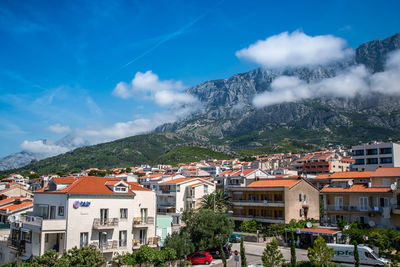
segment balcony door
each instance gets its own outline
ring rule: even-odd
[[[146,208],[142,208],[141,211],[141,220],[142,222],[146,222],[147,220],[148,213],[148,209]]]
[[[55,219],[56,211],[56,206],[50,206],[50,219]]]
[[[146,244],[147,236],[147,229],[140,229],[140,237],[139,235],[140,239],[140,244]]]
[[[108,212],[110,210],[106,209],[100,209],[100,218],[101,224],[105,224],[107,221],[109,217],[108,214]]]
[[[335,210],[343,210],[343,197],[335,197]]]

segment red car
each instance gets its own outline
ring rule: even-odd
[[[191,261],[192,264],[207,264],[207,265],[211,263],[213,259],[212,255],[208,252],[206,251],[202,251],[193,254],[187,257],[187,260]]]

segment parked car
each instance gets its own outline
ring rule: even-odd
[[[187,259],[187,260],[191,261],[192,264],[207,264],[207,265],[211,263],[213,259],[212,255],[207,251],[201,251],[188,256]]]
[[[238,234],[233,234],[229,237],[228,241],[232,243],[237,243],[241,242],[242,237]]]
[[[221,253],[219,248],[215,248],[211,249],[207,249],[207,250],[213,257],[214,258],[221,258]],[[231,244],[227,244],[223,246],[223,250],[225,254],[226,258],[230,258],[231,254],[232,256],[231,248]]]

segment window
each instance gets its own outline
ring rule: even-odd
[[[88,246],[88,232],[84,232],[80,233],[80,247],[84,247]]]
[[[360,211],[368,211],[368,197],[360,197]]]
[[[391,180],[389,179],[382,179],[381,183],[382,187],[390,187],[391,184]]]
[[[180,185],[177,185],[176,187],[176,191],[179,192],[180,192]]]
[[[355,150],[354,152],[355,156],[360,156],[364,155],[364,150]]]
[[[39,217],[41,217],[47,219],[48,217],[48,212],[49,206],[47,205],[35,204],[34,207],[34,214]]]
[[[378,158],[368,158],[367,160],[367,164],[378,164]]]
[[[120,211],[120,218],[123,219],[127,219],[128,215],[128,209],[124,208],[121,208]]]
[[[380,163],[383,164],[389,164],[393,162],[393,161],[392,157],[387,157],[383,158],[380,158]]]
[[[392,154],[392,148],[381,148],[380,150],[380,154]]]
[[[377,155],[378,153],[378,149],[367,149],[367,155]]]
[[[356,159],[354,164],[357,165],[364,165],[365,164],[365,160],[363,159]]]
[[[59,206],[58,209],[58,216],[64,216],[64,206]]]
[[[335,197],[335,210],[343,210],[343,197]]]
[[[32,232],[30,231],[22,231],[22,240],[23,240],[30,243],[32,239]]]
[[[381,198],[383,197],[379,198],[379,206],[382,207],[388,207],[389,205],[389,199],[387,198]]]
[[[119,186],[115,187],[114,191],[117,192],[126,192],[127,190],[127,188],[123,186]]]
[[[204,194],[207,194],[208,192],[208,185],[204,185]]]
[[[125,230],[121,231],[119,231],[119,246],[122,247],[126,247],[127,245],[127,231]]]

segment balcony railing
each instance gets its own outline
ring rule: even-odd
[[[260,200],[244,199],[233,199],[232,202],[242,202],[259,203],[267,204],[269,203],[284,204],[284,201],[270,200]]]
[[[132,241],[133,247],[134,248],[136,249],[143,245],[147,245],[153,247],[158,246],[159,238],[157,237],[151,237],[145,240],[137,240],[135,239]]]
[[[42,231],[51,230],[66,230],[66,220],[65,218],[55,219],[50,219],[44,218],[37,216],[31,216],[25,215],[27,216],[21,216],[20,221],[24,226],[24,227],[35,228],[41,228]]]
[[[274,220],[284,220],[284,217],[280,217],[266,216],[258,216],[248,215],[236,214],[232,214],[231,217],[237,217],[244,218],[248,218],[257,220],[257,219]]]
[[[99,218],[95,218],[93,222],[93,228],[96,229],[102,229],[111,228],[117,226],[118,226],[119,220],[118,218],[103,219]]]
[[[111,241],[103,242],[92,242],[91,244],[95,246],[98,249],[104,252],[106,251],[118,249],[118,240],[109,240]]]
[[[383,210],[380,208],[376,209],[376,208],[368,206],[368,207],[353,206],[345,205],[341,206],[333,205],[329,205],[324,209],[327,211],[341,211],[358,212],[366,212],[371,211],[380,212]]]
[[[135,217],[133,221],[133,227],[145,227],[154,224],[154,217]]]

